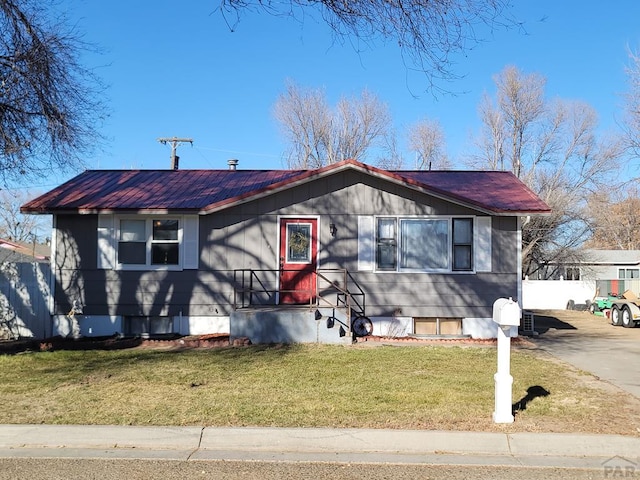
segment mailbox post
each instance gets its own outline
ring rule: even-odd
[[[512,412],[512,389],[513,379],[510,373],[510,348],[511,328],[520,324],[520,309],[517,303],[510,299],[500,298],[494,302],[493,309],[493,321],[498,324],[497,352],[497,372],[494,376],[495,386],[495,407],[493,415],[493,419],[494,423],[513,423],[514,419]]]

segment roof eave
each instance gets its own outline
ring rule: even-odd
[[[196,215],[200,213],[197,209],[161,209],[157,208],[153,209],[131,209],[127,208],[119,209],[113,209],[107,208],[103,209],[93,208],[81,208],[79,209],[53,209],[45,211],[38,210],[22,212],[22,213],[39,214],[62,215],[76,214],[83,215],[109,214],[132,215],[136,214],[145,215]]]

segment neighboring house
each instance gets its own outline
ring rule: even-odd
[[[50,252],[50,245],[46,245],[35,243],[29,243],[4,239],[0,239],[0,264],[8,262],[15,263],[49,262]]]
[[[607,250],[589,249],[581,252],[579,261],[569,261],[557,264],[552,264],[539,272],[538,279],[527,279],[524,283],[524,308],[533,309],[547,309],[584,308],[598,296],[605,296],[609,294],[622,294],[625,290],[630,289],[640,296],[640,250]]]
[[[585,260],[574,267],[578,268],[584,277],[598,280],[625,279],[640,279],[640,250],[585,250]]]
[[[66,317],[74,302],[82,307],[80,322],[83,335],[178,333],[191,334],[226,332],[234,336],[249,336],[252,341],[337,341],[338,334],[351,333],[349,317],[366,316],[373,321],[374,333],[385,335],[430,334],[460,334],[489,338],[497,332],[492,320],[492,305],[499,297],[521,298],[521,217],[548,214],[551,209],[511,173],[495,171],[387,171],[350,160],[313,170],[241,170],[230,164],[229,170],[171,170],[87,171],[23,206],[21,212],[53,214],[54,324],[61,333],[69,332]]]
[[[610,294],[620,295],[627,290],[631,290],[640,296],[640,250],[585,250],[585,260],[577,266],[583,278],[595,280],[596,285],[595,291],[598,296],[606,296]]]
[[[538,272],[537,279],[542,280],[587,280],[610,279],[640,279],[640,250],[610,250],[588,249],[582,251],[579,256],[579,260],[551,264]]]

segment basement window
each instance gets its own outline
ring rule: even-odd
[[[162,335],[167,335],[173,333],[173,321],[172,317],[164,316],[127,316],[125,319],[124,331],[125,335],[146,337]]]
[[[426,317],[414,317],[414,335],[437,336],[449,335],[456,336],[462,334],[462,319],[458,318]]]

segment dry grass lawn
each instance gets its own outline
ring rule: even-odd
[[[146,349],[37,352],[0,356],[0,423],[243,426],[318,427],[348,427],[508,431],[583,432],[640,435],[640,400],[537,351],[518,348],[512,352],[513,402],[525,397],[528,387],[541,386],[551,394],[533,399],[517,415],[513,425],[494,425],[492,421],[496,351],[494,347],[426,346],[363,346],[291,345],[179,350]]]

